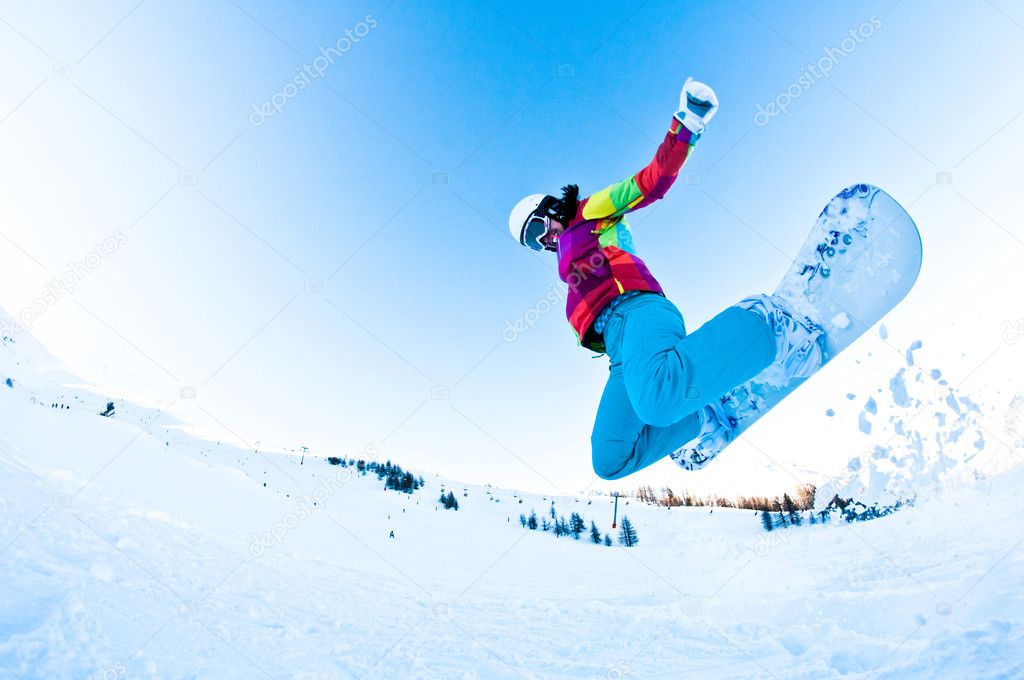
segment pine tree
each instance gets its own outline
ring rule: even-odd
[[[680,505],[681,501],[675,496],[673,490],[670,488],[666,487],[664,491],[664,497],[661,503],[667,507],[674,507]]]
[[[454,492],[449,491],[446,495],[442,493],[442,503],[446,509],[458,510],[458,502],[453,493]]]
[[[813,509],[815,496],[817,490],[814,484],[804,484],[798,491],[798,506],[804,509]]]
[[[631,547],[638,544],[638,539],[637,534],[628,517],[623,516],[622,523],[619,534],[619,543],[626,547]]]
[[[591,539],[594,544],[601,544],[601,534],[597,527],[595,522],[593,521],[591,522],[590,533]]]
[[[795,504],[788,493],[784,493],[782,503],[782,508],[790,517],[791,521],[792,521],[797,511]],[[794,520],[792,523],[797,524]]]
[[[531,512],[528,519],[527,524],[528,528],[532,530],[536,530],[538,526],[538,523],[536,514],[531,508]]]
[[[519,519],[521,526],[526,527],[527,521],[526,515],[522,513],[519,515]]]
[[[783,509],[782,505],[777,499],[774,503],[774,508],[777,514],[774,522],[777,526],[786,527],[788,526],[787,516]]]
[[[772,531],[774,527],[772,522],[771,513],[766,510],[761,512],[762,523],[764,530],[768,532]]]
[[[603,544],[606,546],[610,546],[612,545],[612,541],[610,536],[606,533],[603,540]]]
[[[575,512],[571,514],[569,529],[572,534],[574,539],[578,540],[580,536],[586,528],[585,523],[581,515]]]
[[[541,520],[541,529],[546,532],[551,529],[551,524],[545,516]]]

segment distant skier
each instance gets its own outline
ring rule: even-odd
[[[557,252],[560,278],[568,284],[567,316],[581,346],[610,356],[610,374],[599,405],[591,439],[594,471],[604,479],[618,479],[633,473],[686,446],[686,469],[697,469],[711,460],[734,429],[716,399],[777,361],[787,378],[808,377],[822,364],[821,331],[815,324],[794,314],[782,298],[766,295],[751,296],[722,312],[688,336],[682,316],[637,255],[625,215],[664,197],[719,105],[712,88],[691,78],[684,84],[678,109],[651,163],[628,178],[580,200],[578,185],[563,186],[561,198],[542,194],[526,196],[512,210],[508,224],[513,237],[532,250]]]

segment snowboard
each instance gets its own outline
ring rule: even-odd
[[[796,314],[807,317],[824,329],[823,366],[852,344],[900,302],[916,281],[922,262],[922,244],[916,225],[904,208],[884,191],[870,184],[857,184],[840,191],[822,210],[804,245],[774,292],[788,301]],[[734,428],[729,438],[710,445],[698,446],[695,440],[672,452],[669,456],[684,469],[695,470],[707,464],[758,420],[800,386],[807,378],[786,381],[780,368],[773,365],[718,399]]]

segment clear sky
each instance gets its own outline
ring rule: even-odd
[[[693,328],[751,291],[772,289],[829,196],[854,181],[875,182],[907,206],[924,233],[925,262],[920,283],[889,320],[890,342],[854,348],[751,437],[758,451],[738,447],[702,477],[688,477],[667,461],[615,487],[708,484],[726,493],[765,471],[764,450],[804,468],[823,457],[842,459],[859,446],[822,413],[848,391],[867,389],[902,365],[900,348],[920,337],[928,360],[968,387],[1019,390],[1024,343],[1007,342],[1005,330],[1022,319],[1024,234],[1018,206],[1024,99],[1018,76],[1024,59],[1024,9],[1005,0],[956,3],[941,11],[924,0],[848,3],[667,2],[316,2],[130,0],[87,9],[76,3],[0,3],[0,54],[7,65],[0,90],[0,258],[0,304],[15,317],[37,302],[31,330],[73,370],[110,392],[168,406],[203,428],[262,443],[352,455],[367,451],[466,480],[542,490],[579,490],[593,483],[588,439],[608,363],[577,347],[564,317],[554,260],[516,248],[505,230],[507,211],[522,195],[576,183],[589,194],[648,163],[677,105],[679,88],[690,74],[716,88],[721,109],[668,199],[633,219],[636,246]],[[535,326],[509,342],[506,325],[522,317]],[[786,104],[786,113],[758,116],[771,102]],[[53,278],[64,278],[69,288],[47,294]],[[872,351],[872,372],[856,362]],[[812,435],[792,444],[793,429]]]

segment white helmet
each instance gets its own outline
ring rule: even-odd
[[[535,250],[552,249],[539,241],[547,232],[547,226],[534,222],[537,228],[526,229],[531,217],[537,216],[544,217],[551,217],[555,215],[554,211],[558,206],[560,202],[557,198],[543,194],[533,194],[521,199],[513,208],[509,217],[509,229],[513,238],[523,245]]]

